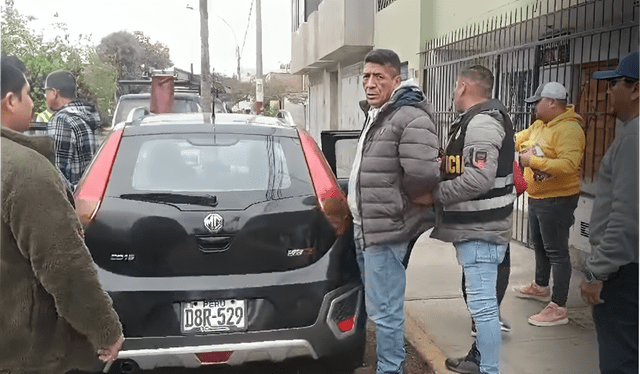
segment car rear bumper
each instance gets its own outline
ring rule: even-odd
[[[119,355],[119,359],[130,359],[136,362],[141,369],[152,369],[158,367],[179,367],[194,368],[206,364],[215,364],[240,365],[246,362],[255,361],[265,361],[280,362],[290,358],[307,356],[317,359],[317,355],[310,343],[302,339],[296,340],[278,340],[272,341],[209,345],[150,349],[132,350],[122,351]],[[203,362],[197,355],[210,353],[220,353],[217,362]],[[225,353],[230,353],[227,359]]]
[[[249,331],[236,333],[189,336],[179,336],[144,338],[128,338],[123,351],[119,353],[119,359],[129,359],[135,361],[141,369],[152,369],[158,367],[186,367],[191,368],[209,364],[241,365],[248,362],[257,361],[279,362],[298,357],[309,357],[315,359],[336,356],[358,349],[365,343],[363,288],[359,283],[350,283],[326,294],[315,323],[311,326],[265,331]],[[351,303],[355,298],[356,302],[354,323],[352,328],[346,331],[341,331],[335,320],[346,299]]]

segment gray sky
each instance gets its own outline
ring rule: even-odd
[[[101,39],[113,32],[125,30],[130,32],[143,31],[154,42],[161,42],[169,47],[171,58],[176,67],[187,70],[193,62],[195,73],[200,73],[200,45],[199,0],[98,0],[94,1],[78,0],[16,0],[15,6],[22,14],[35,16],[37,20],[31,23],[32,27],[48,36],[53,36],[54,30],[51,24],[55,22],[66,22],[72,38],[76,39],[79,34],[91,34],[94,45],[99,44]],[[231,76],[236,70],[237,62],[235,58],[236,40],[241,50],[247,27],[252,0],[208,0],[210,45],[210,64],[216,71]],[[291,0],[262,0],[263,56],[263,74],[278,70],[280,63],[289,63],[291,53]],[[255,73],[256,57],[256,11],[254,3],[241,57],[241,74],[245,77],[247,72]]]

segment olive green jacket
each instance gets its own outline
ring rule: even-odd
[[[98,363],[96,350],[113,344],[122,334],[122,328],[109,296],[101,287],[93,261],[84,243],[82,227],[75,213],[72,197],[52,163],[53,151],[52,140],[47,137],[30,137],[3,127],[1,131],[1,196],[0,299],[0,372],[21,373],[64,373],[73,368],[90,368]]]

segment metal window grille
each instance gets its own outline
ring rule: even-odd
[[[540,83],[557,81],[565,85],[570,93],[569,102],[576,105],[576,111],[583,117],[586,145],[580,176],[587,181],[592,181],[597,172],[600,161],[615,135],[615,119],[607,110],[606,99],[607,82],[590,79],[593,71],[614,69],[621,57],[638,48],[638,0],[545,0],[463,28],[427,43],[423,56],[424,65],[423,86],[426,94],[433,104],[437,118],[440,143],[444,148],[449,128],[456,115],[453,105],[453,96],[456,79],[463,68],[478,63],[492,70],[495,76],[494,96],[502,101],[509,111],[517,133],[532,124],[532,108],[524,104],[524,99],[532,94]],[[527,241],[527,218],[525,214],[525,198],[521,196],[518,200],[514,220],[513,239]]]

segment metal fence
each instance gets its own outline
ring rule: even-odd
[[[607,112],[606,97],[606,83],[589,79],[594,71],[615,68],[620,58],[638,48],[638,0],[544,0],[509,12],[500,16],[474,24],[427,43],[423,56],[424,65],[423,84],[426,95],[434,105],[439,126],[438,131],[441,145],[444,146],[449,127],[456,115],[453,106],[453,91],[457,77],[463,68],[475,64],[480,64],[492,70],[495,77],[494,96],[502,101],[509,110],[516,132],[527,128],[532,121],[531,108],[524,104],[524,99],[532,94],[539,84],[549,81],[562,82],[570,93],[569,101],[576,105],[576,110],[585,119],[586,148],[581,170],[583,182],[592,183],[602,157],[615,136],[615,118]],[[513,239],[527,242],[526,196],[522,195],[517,202],[514,222]]]

